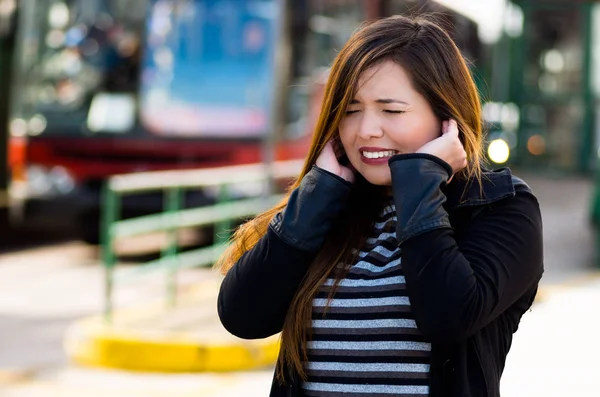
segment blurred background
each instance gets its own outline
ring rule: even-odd
[[[486,126],[486,154],[491,168],[508,166],[530,184],[540,201],[544,217],[546,269],[538,300],[525,316],[510,353],[502,384],[503,396],[600,396],[598,368],[600,322],[595,310],[600,300],[596,229],[600,213],[597,173],[600,154],[600,2],[563,0],[141,0],[0,0],[0,396],[267,396],[278,340],[247,342],[230,337],[215,318],[215,297],[221,277],[209,268],[235,226],[275,201],[299,169],[299,162],[307,152],[322,97],[324,78],[336,52],[362,22],[386,16],[430,14],[451,33],[468,62],[481,94]]]

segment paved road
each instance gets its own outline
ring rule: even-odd
[[[57,246],[44,247],[11,253],[5,253],[0,258],[0,353],[0,368],[25,369],[60,365],[66,363],[62,349],[62,335],[67,326],[75,319],[82,315],[86,315],[98,309],[97,289],[92,286],[102,280],[98,266],[90,266],[92,249],[77,243],[64,243]],[[89,284],[82,289],[85,283]]]
[[[590,222],[590,214],[592,191],[592,186],[589,180],[583,179],[553,179],[542,178],[529,173],[520,174],[529,183],[540,202],[544,225],[544,239],[545,271],[542,283],[549,284],[561,284],[574,278],[583,276],[596,265],[594,261],[595,255],[594,236]]]
[[[96,250],[75,240],[53,245],[14,251],[5,249],[0,257],[0,397],[52,396],[124,396],[265,396],[273,370],[239,374],[161,375],[133,374],[111,371],[76,368],[67,365],[62,349],[63,333],[72,320],[101,310],[103,273],[96,260]],[[540,199],[544,220],[546,272],[542,282],[546,285],[563,286],[589,275],[593,265],[594,247],[588,220],[589,199],[591,191],[590,183],[583,179],[555,181],[524,174],[524,178],[528,181]],[[515,340],[515,344],[507,365],[505,396],[539,395],[534,391],[543,386],[546,376],[553,376],[554,385],[563,381],[554,371],[547,375],[528,369],[519,363],[535,364],[530,359],[541,352],[550,353],[557,339],[568,340],[569,334],[574,334],[572,327],[552,328],[556,322],[560,323],[560,317],[554,317],[552,310],[565,314],[569,307],[543,309],[546,314],[537,315],[537,309],[528,314]],[[118,290],[117,299],[120,305],[134,304],[161,296],[165,290],[161,279],[149,277],[146,281]],[[565,334],[545,333],[556,336],[555,340],[538,338],[540,330],[559,330]],[[531,374],[528,393],[518,393],[524,374]],[[187,282],[191,283],[204,277],[202,271],[186,274]],[[543,358],[549,366],[561,358],[549,354]],[[574,355],[567,358],[577,359],[586,353],[585,346]],[[584,393],[567,393],[550,395],[588,396]],[[577,338],[581,342],[584,336],[579,332]],[[515,374],[516,368],[525,372]],[[554,390],[563,390],[555,385]],[[558,364],[551,368],[562,368]]]

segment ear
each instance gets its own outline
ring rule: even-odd
[[[444,120],[443,122],[442,120],[442,125],[441,132],[442,130],[442,135],[447,133],[448,132],[449,122],[448,120]]]

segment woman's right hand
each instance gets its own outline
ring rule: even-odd
[[[328,142],[321,152],[319,156],[316,161],[316,165],[320,168],[327,171],[339,176],[350,183],[354,183],[355,179],[355,175],[353,170],[349,167],[341,165],[336,154],[334,147],[332,142]]]

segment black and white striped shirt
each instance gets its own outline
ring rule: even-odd
[[[431,346],[420,333],[416,326],[407,294],[401,261],[401,252],[397,245],[394,226],[396,222],[395,209],[391,204],[383,210],[374,226],[372,234],[360,251],[358,260],[351,268],[345,278],[341,280],[325,315],[324,312],[329,291],[335,280],[327,279],[313,302],[312,338],[308,343],[308,361],[306,365],[308,380],[303,384],[304,394],[313,397],[330,397],[350,395],[354,397],[381,396],[423,397],[429,395],[429,377]]]

